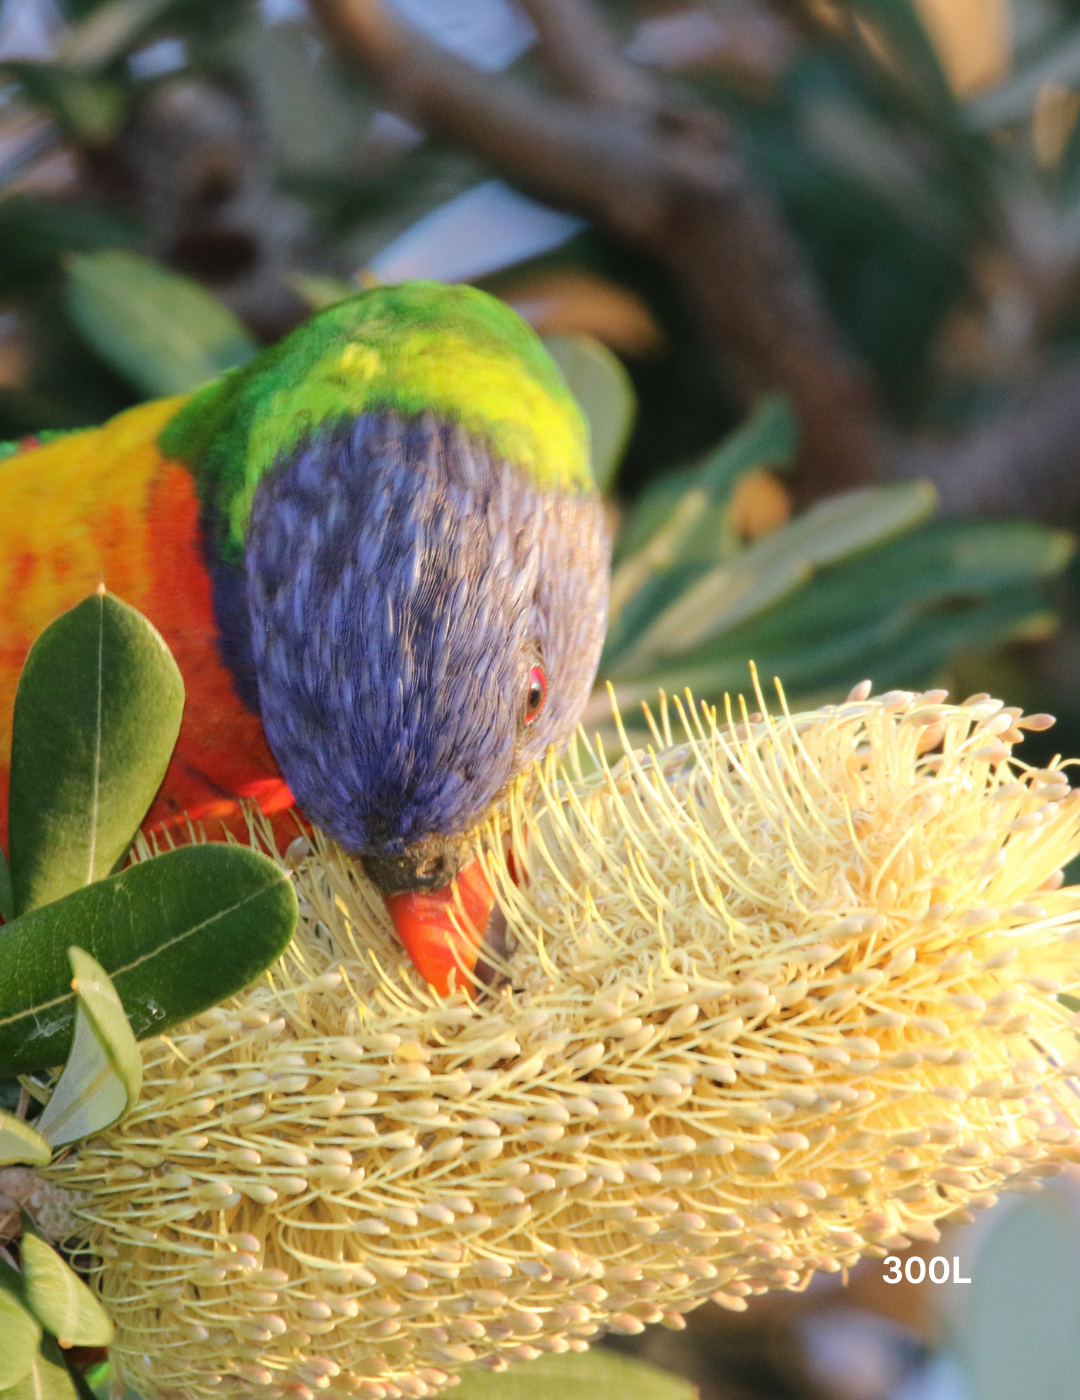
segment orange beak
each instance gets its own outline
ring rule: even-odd
[[[450,885],[438,890],[418,890],[382,896],[398,936],[420,974],[433,989],[443,995],[450,993],[452,975],[456,978],[456,986],[472,986],[462,969],[475,973],[481,948],[495,902],[494,895],[480,860],[476,859],[460,871]]]

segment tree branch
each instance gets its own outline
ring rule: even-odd
[[[910,443],[897,458],[891,475],[932,480],[938,490],[940,510],[945,515],[994,515],[1013,518],[1018,516],[1056,525],[1071,524],[1080,508],[1080,363],[1049,369],[986,424],[955,443]]]
[[[793,239],[738,157],[727,123],[710,109],[670,104],[661,85],[626,63],[609,42],[597,16],[579,0],[529,0],[550,71],[578,95],[573,99],[533,92],[500,75],[479,71],[388,16],[379,0],[313,0],[314,10],[339,48],[369,75],[409,117],[479,155],[509,180],[551,203],[582,213],[668,268],[723,366],[748,403],[768,389],[788,392],[800,422],[802,494],[818,495],[864,483],[876,476],[883,436],[872,402],[868,378],[843,352]]]
[[[592,8],[572,0],[521,0],[537,30],[541,53],[546,69],[567,91],[581,100],[605,106],[647,109],[657,107],[657,87],[643,70],[624,59],[618,50],[606,25]]]

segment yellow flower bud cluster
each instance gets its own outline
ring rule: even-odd
[[[662,713],[654,750],[571,776],[551,763],[508,803],[489,857],[511,944],[507,980],[495,990],[442,998],[418,983],[374,893],[350,863],[319,842],[297,870],[303,923],[282,962],[242,995],[144,1047],[145,1089],[135,1112],[51,1169],[51,1179],[77,1192],[98,1287],[118,1327],[113,1356],[123,1377],[144,1394],[203,1400],[219,1397],[423,1397],[471,1363],[497,1370],[545,1351],[583,1350],[600,1331],[635,1332],[656,1321],[674,1327],[705,1297],[741,1309],[747,1297],[937,1236],[937,1224],[993,1202],[998,1189],[1035,1190],[1080,1144],[1075,1027],[1056,993],[1076,982],[1080,889],[1061,888],[1060,866],[1080,850],[1080,802],[1058,766],[1033,771],[1010,757],[1025,720],[984,696],[950,707],[940,692],[867,697],[861,689],[839,707],[777,719],[689,712],[678,738]]]

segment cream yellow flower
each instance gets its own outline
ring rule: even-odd
[[[654,753],[632,753],[584,778],[550,765],[509,806],[511,861],[490,857],[510,936],[509,980],[495,991],[442,998],[417,982],[376,897],[353,867],[319,842],[297,871],[303,923],[285,958],[252,988],[172,1035],[146,1043],[143,1100],[126,1120],[50,1170],[52,1179],[78,1192],[99,1287],[118,1328],[112,1357],[140,1392],[164,1396],[420,1397],[440,1389],[470,1362],[501,1370],[511,1360],[584,1347],[600,1332],[682,1325],[682,1314],[709,1296],[734,1309],[758,1291],[802,1288],[815,1270],[838,1271],[867,1253],[881,1255],[993,1201],[999,1188],[1035,1190],[1080,1144],[1075,1028],[1055,993],[1075,983],[1080,890],[1061,887],[1060,866],[1080,849],[1080,801],[1057,765],[1034,771],[1009,757],[1025,721],[987,697],[950,707],[941,692],[867,699],[860,689],[841,707],[781,718],[689,716],[680,740],[661,717]]]

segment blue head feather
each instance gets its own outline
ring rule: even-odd
[[[608,556],[600,503],[590,495],[546,493],[459,426],[428,414],[408,419],[385,412],[360,415],[312,438],[264,478],[255,496],[246,553],[246,586],[253,668],[264,729],[281,768],[303,811],[349,851],[389,858],[432,836],[449,837],[472,830],[519,771],[553,745],[566,745],[594,680],[605,627]],[[523,724],[530,669],[540,661],[548,675],[548,703],[533,723]]]

